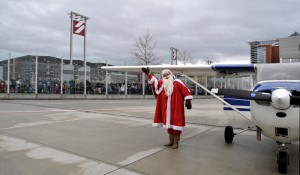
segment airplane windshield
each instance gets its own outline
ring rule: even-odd
[[[265,83],[257,84],[253,89],[254,91],[261,92],[271,92],[277,89],[285,89],[291,92],[294,91],[296,91],[300,92],[300,82],[267,82]]]
[[[300,80],[300,73],[299,69],[300,63],[282,63],[278,64],[258,64],[256,65],[257,69],[257,80],[258,82],[262,81],[271,80]]]

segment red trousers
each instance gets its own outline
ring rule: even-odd
[[[166,131],[168,131],[168,134],[176,135],[180,135],[182,133],[180,132],[182,131],[176,130],[170,128]]]

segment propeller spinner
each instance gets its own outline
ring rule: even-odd
[[[282,110],[286,109],[290,107],[290,103],[291,99],[290,101],[291,94],[290,92],[284,89],[277,89],[272,92],[271,102],[272,106],[278,109]]]

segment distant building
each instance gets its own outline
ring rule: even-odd
[[[259,45],[259,41],[251,41],[253,42],[249,42],[250,46],[250,62],[253,63],[257,63],[257,49]]]
[[[291,35],[291,36],[283,38],[268,40],[255,41],[249,42],[250,46],[250,59],[251,63],[259,63],[257,64],[266,63],[270,63],[291,62],[300,62],[300,35],[297,31]]]
[[[35,74],[36,56],[29,55],[10,59],[10,78],[16,80],[26,81],[28,80],[34,83],[35,79]],[[38,81],[49,80],[49,79],[56,80],[61,80],[61,59],[59,58],[48,56],[38,56]],[[87,67],[89,67],[87,74],[88,80],[92,81],[96,80],[101,81],[105,80],[105,71],[99,68],[106,65],[105,63],[93,63],[87,62]],[[78,79],[82,78],[83,73],[82,73],[84,61],[78,60],[73,60],[74,70],[74,80],[78,80]],[[0,61],[0,67],[2,67],[3,71],[3,74],[2,76],[5,80],[7,76],[8,64],[8,60]],[[70,64],[70,60],[63,60],[63,64]]]
[[[285,38],[279,38],[280,50],[280,56],[281,62],[300,62],[300,33],[296,32],[289,37]]]
[[[273,40],[255,41],[249,42],[250,46],[250,59],[251,63],[255,64],[256,63],[260,64],[261,63],[279,63],[279,50],[278,39]]]

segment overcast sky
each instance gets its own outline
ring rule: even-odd
[[[125,64],[134,64],[130,53],[134,46],[135,41],[138,37],[143,35],[149,30],[150,34],[157,43],[156,53],[162,59],[163,63],[170,63],[170,47],[181,49],[186,48],[190,53],[192,57],[209,59],[215,62],[232,61],[250,61],[250,48],[248,42],[256,40],[272,39],[289,36],[296,31],[300,32],[300,0],[0,0],[0,60],[7,59],[7,52],[11,53],[13,57],[31,54],[47,55],[51,56],[69,58],[70,46],[70,19],[67,13],[73,11],[91,18],[87,22],[87,36],[86,40],[87,46],[87,61],[94,62],[114,62],[118,61],[120,65]],[[83,36],[73,35],[73,59],[81,59],[83,55]]]

